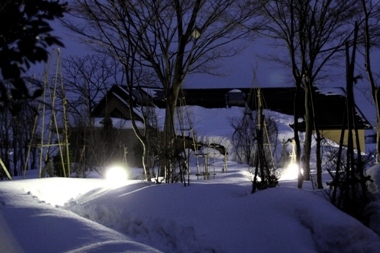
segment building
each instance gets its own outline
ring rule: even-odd
[[[257,106],[257,88],[206,88],[204,89],[183,89],[179,98],[184,98],[187,106],[200,106],[206,108],[223,108],[236,107],[249,108],[254,111]],[[343,118],[346,106],[345,88],[331,88],[327,90],[314,89],[314,94],[313,98],[316,111],[316,122],[323,137],[338,143],[340,138],[344,120]],[[97,118],[119,118],[127,121],[131,120],[129,98],[129,92],[125,86],[114,85],[96,107],[90,116]],[[304,101],[302,93],[297,105],[294,101],[296,89],[292,87],[282,87],[280,88],[260,88],[264,108],[284,114],[293,115],[294,110],[294,106],[298,106],[300,116],[304,114]],[[165,108],[165,95],[163,90],[159,88],[146,87],[138,89],[132,91],[132,99],[133,111],[137,120],[142,122],[142,118],[140,110],[142,106],[152,106],[160,108]],[[133,148],[138,141],[131,128],[124,128],[120,136],[119,140],[128,150],[128,160],[134,160]],[[371,128],[371,126],[358,107],[356,107],[355,120],[358,131],[361,149],[365,151],[365,138],[364,131]],[[305,125],[302,120],[299,127],[300,131],[304,131]]]

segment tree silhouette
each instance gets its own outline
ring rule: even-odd
[[[31,65],[40,62],[46,61],[48,57],[47,47],[54,45],[63,46],[62,42],[55,36],[49,34],[53,30],[48,22],[58,18],[63,17],[67,3],[60,3],[59,0],[55,1],[41,0],[26,1],[20,0],[6,0],[0,2],[0,67],[1,71],[0,82],[0,110],[7,108],[14,114],[21,110],[20,101],[26,99],[30,99],[38,97],[42,93],[42,89],[37,89],[31,95],[22,76],[31,66]]]
[[[128,70],[132,67],[151,71],[154,75],[165,94],[165,115],[162,158],[168,180],[172,178],[174,157],[173,153],[176,136],[174,124],[175,118],[174,116],[178,101],[180,92],[187,76],[192,73],[200,73],[215,74],[219,59],[234,55],[240,50],[232,46],[232,42],[248,35],[251,31],[246,27],[253,27],[255,32],[259,26],[253,21],[257,11],[254,4],[243,0],[189,1],[170,0],[156,1],[145,0],[131,1],[119,1],[109,0],[105,1],[81,0],[76,2],[75,7],[71,13],[75,19],[67,20],[66,25],[73,31],[79,34],[97,49],[105,51],[119,60]],[[84,22],[75,23],[76,18]]]

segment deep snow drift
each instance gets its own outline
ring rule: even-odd
[[[229,162],[229,172],[221,173],[218,169],[215,178],[208,180],[195,180],[193,175],[190,186],[185,187],[182,183],[157,185],[132,179],[120,187],[112,187],[106,180],[93,178],[85,179],[50,178],[18,180],[0,183],[0,252],[154,252],[154,249],[164,252],[354,252],[377,252],[380,248],[380,241],[377,234],[354,219],[338,210],[327,201],[321,192],[313,191],[310,185],[305,184],[305,189],[296,189],[296,181],[281,181],[278,187],[250,194],[251,186],[246,167]]]

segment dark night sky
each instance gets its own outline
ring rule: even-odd
[[[290,67],[284,66],[272,61],[259,58],[258,54],[263,56],[269,52],[277,51],[287,57],[287,52],[282,48],[276,48],[269,46],[267,42],[263,39],[248,41],[242,41],[247,47],[239,54],[227,59],[227,58],[221,60],[221,67],[219,71],[223,75],[217,76],[202,74],[197,74],[189,75],[185,82],[185,86],[198,88],[205,87],[248,87],[255,86],[266,87],[293,86],[293,80],[291,76],[291,71]],[[62,58],[72,55],[76,55],[81,56],[93,53],[88,46],[80,42],[78,38],[65,29],[62,28],[59,24],[55,24],[55,34],[61,37],[65,45],[61,50],[62,54]],[[344,80],[338,81],[334,79],[334,86],[342,86],[345,84]],[[34,73],[39,73],[39,68],[33,68]],[[254,71],[256,71],[257,80],[253,80]],[[344,67],[340,70],[344,73]]]
[[[256,56],[257,52],[264,53],[274,49],[266,45],[265,41],[261,40],[246,41],[242,41],[246,47],[242,52],[230,58],[221,60],[221,69],[217,72],[224,73],[220,76],[215,76],[203,74],[199,74],[189,75],[185,82],[185,86],[198,88],[203,87],[251,87],[252,85],[265,87],[292,86],[292,79],[290,75],[290,70],[268,60],[264,61]],[[65,48],[61,48],[61,54],[62,58],[72,55],[82,56],[93,53],[87,45],[81,43],[79,39],[61,26],[58,22],[54,22],[55,33],[60,37],[65,45]],[[32,74],[39,74],[43,72],[43,67],[36,66],[31,71]],[[256,69],[257,81],[253,81],[253,76]]]
[[[243,41],[242,43],[249,45],[243,52],[231,58],[222,60],[222,66],[220,71],[224,76],[215,76],[195,74],[188,76],[185,82],[185,87],[193,87],[197,88],[206,87],[249,87],[253,86],[258,87],[264,87],[293,86],[294,84],[290,67],[280,65],[274,62],[267,60],[260,59],[256,54],[264,55],[269,52],[275,52],[283,55],[287,57],[286,49],[275,47],[268,45],[268,41],[263,39],[257,40],[251,41]],[[72,55],[81,55],[92,54],[91,50],[85,45],[79,42],[75,35],[63,28],[59,21],[54,21],[52,25],[54,29],[54,33],[61,37],[66,47],[61,49],[62,54],[62,58]],[[334,71],[341,73],[340,77],[332,79],[322,83],[318,83],[319,86],[323,85],[330,86],[345,86],[345,80],[344,73],[345,69],[344,66]],[[380,74],[380,52],[377,52],[377,57],[372,57],[377,60],[372,64],[375,71]],[[38,75],[42,75],[43,71],[43,66],[35,66],[29,73]],[[357,69],[358,73],[366,76],[365,71]],[[257,80],[253,80],[253,76],[256,69]],[[365,80],[361,85],[368,86],[368,84]],[[359,53],[357,58],[361,57]]]

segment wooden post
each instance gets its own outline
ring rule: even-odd
[[[1,158],[0,159],[0,165],[3,169],[5,173],[9,180],[12,180],[12,178],[9,172],[6,167]]]

